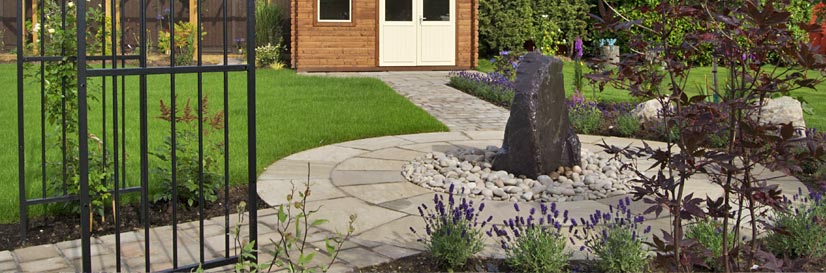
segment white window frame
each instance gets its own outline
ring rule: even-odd
[[[348,17],[350,17],[346,20],[336,20],[322,19],[321,16],[321,0],[315,0],[317,9],[316,14],[317,18],[317,22],[324,23],[348,23],[352,22],[353,12],[353,0],[348,0],[349,2],[349,6]]]

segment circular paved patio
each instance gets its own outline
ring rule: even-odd
[[[368,266],[419,253],[424,248],[408,227],[423,229],[423,223],[416,208],[423,203],[432,204],[433,192],[406,181],[401,174],[402,165],[417,157],[433,151],[445,152],[464,147],[484,148],[489,145],[501,145],[504,133],[500,131],[465,131],[460,132],[433,133],[380,137],[347,142],[317,148],[291,155],[269,166],[258,179],[258,194],[269,206],[283,204],[293,184],[301,188],[309,177],[312,192],[308,203],[310,207],[322,207],[317,216],[331,221],[318,234],[328,234],[335,230],[345,230],[348,214],[358,214],[355,234],[340,255],[341,263],[337,263],[336,269],[346,271],[350,268]],[[607,211],[609,206],[617,203],[623,195],[605,199],[556,203],[561,210],[568,210],[571,218],[586,217],[597,209]],[[791,193],[806,187],[793,177],[763,169],[757,171],[759,177],[770,178],[772,183],[777,183],[784,192]],[[641,140],[581,135],[582,148],[595,152],[603,151],[594,144],[605,142],[612,145],[623,146],[630,144],[641,145]],[[495,224],[515,215],[512,202],[486,200],[484,218],[492,214]],[[698,196],[720,197],[722,189],[697,175],[686,184],[686,189]],[[665,215],[656,219],[647,214],[646,224],[656,229],[667,228],[669,219]],[[504,254],[498,247],[495,240],[489,239],[482,256],[500,257]],[[633,201],[631,207],[634,213],[641,214],[648,205]],[[520,202],[520,206],[527,208],[540,206],[534,202]],[[647,142],[650,146],[658,147],[666,144],[655,142]],[[581,258],[582,253],[575,253],[575,257]],[[523,214],[529,209],[522,209]]]

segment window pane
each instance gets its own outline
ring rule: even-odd
[[[319,0],[319,20],[350,20],[350,0]]]
[[[424,21],[450,21],[450,11],[449,0],[423,0],[423,11]]]
[[[385,21],[412,21],[412,0],[387,0],[385,3]]]

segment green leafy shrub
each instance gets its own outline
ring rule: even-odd
[[[800,197],[800,193],[794,196],[795,201],[801,201],[796,204],[788,203],[788,210],[775,210],[776,215],[771,219],[773,223],[773,230],[766,239],[766,246],[773,252],[779,255],[784,255],[790,257],[806,257],[819,259],[820,258],[826,257],[826,239],[823,239],[823,235],[826,234],[826,225],[823,221],[826,217],[826,204],[820,195],[815,194],[809,197]]]
[[[570,45],[574,42],[577,37],[584,38],[588,38],[588,28],[591,26],[589,13],[592,6],[585,0],[535,0],[531,2],[534,13],[534,23],[538,32],[534,35],[539,47],[543,53],[553,55],[568,55],[573,52],[557,52],[557,49],[564,45],[571,49]],[[553,44],[549,46],[543,41],[546,35]],[[547,51],[541,47],[546,44]],[[551,35],[551,31],[556,31],[552,34]]]
[[[600,272],[644,272],[649,263],[648,249],[644,248],[639,231],[640,225],[644,220],[643,216],[632,215],[629,207],[631,199],[627,197],[619,201],[616,209],[611,205],[608,212],[597,211],[589,217],[589,221],[582,218],[580,223],[572,223],[581,228],[573,235],[579,239],[584,239],[584,245],[580,247],[581,251],[587,250],[598,258],[595,263],[596,269]],[[641,233],[650,233],[652,227],[648,226]]]
[[[163,162],[156,167],[152,172],[160,182],[160,190],[153,194],[153,202],[166,202],[173,201],[173,189],[177,190],[177,198],[189,206],[204,205],[199,203],[200,197],[200,182],[203,182],[203,197],[206,202],[213,202],[217,200],[217,192],[223,180],[220,174],[220,159],[223,155],[223,143],[215,143],[206,145],[203,150],[203,161],[199,160],[198,133],[197,129],[198,121],[198,116],[193,114],[193,110],[188,99],[183,109],[183,115],[178,117],[178,109],[172,109],[160,101],[161,114],[159,118],[170,122],[174,119],[177,123],[175,143],[175,183],[177,187],[173,185],[171,164],[173,144],[171,136],[166,137],[163,144],[150,154]],[[208,135],[210,131],[222,130],[224,114],[221,110],[210,117],[208,111],[208,97],[203,97],[201,104],[203,111],[204,135]]]
[[[525,41],[530,40],[536,32],[533,22],[533,18],[534,14],[530,0],[479,0],[479,27],[480,55],[487,55],[505,50],[517,50],[522,48]]]
[[[520,216],[505,220],[501,228],[495,225],[487,234],[501,239],[501,246],[506,252],[506,262],[519,272],[563,272],[568,264],[568,260],[571,256],[570,252],[565,251],[566,239],[560,232],[562,226],[567,220],[568,211],[563,211],[564,220],[560,221],[557,219],[560,213],[557,209],[555,203],[548,205],[541,203],[539,213],[535,208],[531,208],[528,218]],[[514,207],[518,214],[519,206],[515,202]]]
[[[576,36],[587,37],[587,33],[590,5],[584,0],[479,0],[479,19],[480,51],[483,56],[506,50],[517,50],[523,48],[523,44],[529,40],[536,41],[537,45],[546,44],[548,49],[553,48],[558,41],[566,45],[573,42]],[[546,34],[551,35],[551,30],[559,32],[557,38],[552,38],[546,43],[542,41]]]
[[[43,78],[43,107],[46,130],[59,133],[46,133],[45,145],[59,149],[59,155],[48,153],[46,160],[47,169],[46,182],[50,194],[58,196],[67,195],[80,195],[80,170],[78,128],[78,62],[71,57],[56,61],[47,61],[43,63],[43,70],[30,64],[26,64],[24,77],[39,84]],[[65,17],[61,16],[62,8],[55,0],[42,1],[44,21],[33,25],[27,20],[26,37],[35,32],[41,34],[37,40],[26,44],[28,54],[33,52],[35,42],[43,47],[42,54],[46,56],[60,56],[65,52],[77,52],[77,20],[74,3],[70,2],[65,5]],[[110,155],[107,147],[103,146],[103,141],[90,131],[87,136],[88,154],[88,180],[91,200],[90,217],[96,213],[103,219],[106,210],[111,207],[110,180],[113,175]],[[99,8],[87,7],[87,24],[92,25],[100,21],[103,15]],[[79,201],[73,201],[57,205],[58,207],[78,214],[81,209]],[[97,88],[90,85],[87,89],[87,101],[98,101]],[[88,37],[102,37],[100,28],[89,27],[86,32]],[[94,42],[89,45],[94,48]]]
[[[589,134],[599,131],[603,123],[603,113],[594,102],[585,102],[580,104],[569,105],[568,109],[569,119],[576,132],[584,134]]]
[[[640,128],[640,123],[638,119],[627,113],[617,116],[616,121],[616,130],[619,135],[624,136],[631,136],[636,135]]]
[[[278,4],[272,3],[267,3],[270,1],[261,0],[257,0],[255,12],[256,16],[255,35],[256,33],[255,44],[258,47],[265,46],[271,44],[279,46],[283,38],[282,21],[283,21],[281,8]]]
[[[705,259],[706,264],[713,269],[724,269],[715,262],[723,255],[723,241],[722,224],[716,220],[709,217],[707,218],[701,219],[688,226],[686,233],[686,239],[695,239],[701,245],[710,251],[710,256]],[[729,233],[728,243],[727,245],[730,249],[734,244],[736,238],[733,237],[734,232],[733,231]]]
[[[174,24],[174,35],[175,65],[190,65],[193,63],[193,59],[195,48],[194,49],[197,30],[195,26],[188,22],[182,21]],[[159,51],[171,50],[170,37],[170,33],[165,31],[159,31],[158,46]],[[207,35],[207,31],[202,31],[201,36]]]
[[[283,67],[283,64],[280,63],[281,46],[280,45],[273,46],[271,43],[266,45],[257,47],[256,50],[256,54],[255,58],[257,67],[271,67],[275,69],[279,69]]]
[[[482,227],[483,229],[492,218],[479,222],[479,215],[484,209],[484,204],[480,203],[478,210],[474,205],[473,201],[463,197],[457,205],[454,195],[454,184],[451,184],[448,191],[448,200],[445,200],[444,196],[437,194],[433,198],[434,205],[432,209],[423,203],[418,210],[425,223],[425,233],[418,241],[423,242],[427,250],[434,259],[450,271],[464,266],[471,257],[484,248]],[[414,234],[418,234],[415,228],[409,227]]]

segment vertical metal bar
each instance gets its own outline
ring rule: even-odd
[[[91,236],[90,232],[91,220],[89,216],[90,210],[89,181],[88,150],[87,129],[87,104],[86,51],[86,1],[77,1],[77,53],[77,88],[78,104],[77,108],[78,112],[77,120],[78,124],[79,172],[81,211],[80,217],[81,219],[81,232],[82,272],[91,272]]]
[[[120,212],[119,207],[120,203],[119,162],[119,155],[118,151],[119,137],[118,127],[119,123],[118,102],[118,93],[117,76],[112,76],[112,101],[113,155],[114,178],[112,182],[114,198],[113,201],[113,210],[115,230],[115,249],[116,271],[122,272],[121,255]],[[117,41],[116,37],[117,33],[117,26],[122,22],[116,22],[114,18],[110,20],[112,23],[112,68],[117,68],[117,60],[116,55]],[[115,0],[110,1],[111,14],[117,18],[116,7]],[[121,35],[121,47],[123,43],[122,34]],[[105,131],[105,121],[104,123],[104,133]]]
[[[144,227],[144,271],[149,273],[151,264],[149,252],[150,254],[150,223],[148,211],[148,205],[149,199],[148,192],[149,188],[148,179],[148,149],[147,98],[147,79],[146,75],[139,75],[139,92],[140,96],[139,101],[140,114],[139,119],[140,125],[140,135],[139,139],[140,151],[141,208]],[[140,6],[140,67],[145,69],[147,65],[146,56],[146,5],[146,0],[140,0]]]
[[[46,121],[45,117],[46,113],[45,96],[45,76],[41,73],[40,79],[41,99],[41,114],[40,112],[41,120],[41,163],[41,196],[45,199],[47,196],[47,178],[46,174],[47,170],[46,157]],[[41,18],[39,22],[45,22],[44,2],[41,0],[39,5]],[[41,39],[39,46],[40,46],[39,55],[44,57],[45,45],[45,39]],[[41,61],[40,64],[40,70],[41,72],[45,71],[45,62]],[[40,37],[45,37],[43,30],[46,27],[41,27],[41,33]],[[45,216],[47,206],[43,206]]]
[[[229,216],[230,212],[229,195],[229,126],[228,87],[228,71],[223,71],[223,87],[224,121],[224,200],[224,206],[225,250],[225,258],[230,256]],[[223,34],[222,42],[223,50],[223,64],[224,66],[228,65],[228,50],[227,7],[227,0],[222,0],[222,4],[223,16],[222,20]]]
[[[204,193],[204,175],[203,126],[203,82],[203,74],[198,71],[197,75],[198,121],[198,154],[199,194],[199,258],[200,264],[205,264],[205,258],[204,251],[205,245],[204,223],[205,213],[204,208],[206,204]],[[201,6],[200,1],[196,1],[197,7],[197,26],[195,27],[197,32],[195,36],[197,46],[197,66],[202,66],[202,51],[203,45],[201,42],[202,37],[201,20]]]
[[[250,221],[249,226],[249,232],[250,242],[253,242],[253,250],[256,262],[258,257],[257,228],[257,189],[256,134],[256,91],[255,46],[255,0],[247,0],[247,35],[248,39],[247,48],[247,108],[248,144],[248,192],[249,214]]]
[[[24,133],[24,100],[23,69],[24,49],[23,40],[25,39],[23,29],[25,28],[23,18],[24,0],[17,0],[18,5],[16,10],[18,31],[16,44],[17,48],[17,118],[18,178],[18,188],[19,192],[18,196],[20,223],[21,238],[25,241],[27,236],[27,212],[26,207],[25,164]]]
[[[173,268],[178,268],[178,249],[177,216],[178,196],[177,173],[177,146],[176,123],[177,114],[176,95],[176,76],[174,72],[170,74],[170,91],[172,115],[170,120],[171,126],[171,173],[172,195],[172,231],[173,235],[172,240],[172,260]],[[175,0],[170,1],[170,51],[171,67],[176,67],[175,36]]]
[[[67,139],[66,105],[66,82],[65,77],[61,77],[61,126],[62,130],[61,134],[62,146],[62,180],[63,196],[67,195],[67,190],[68,173],[67,164],[68,160],[67,153],[68,146]],[[67,29],[66,20],[66,8],[65,1],[61,1],[61,29]],[[61,44],[61,56],[67,56],[65,47]],[[77,5],[78,12],[81,6]]]

